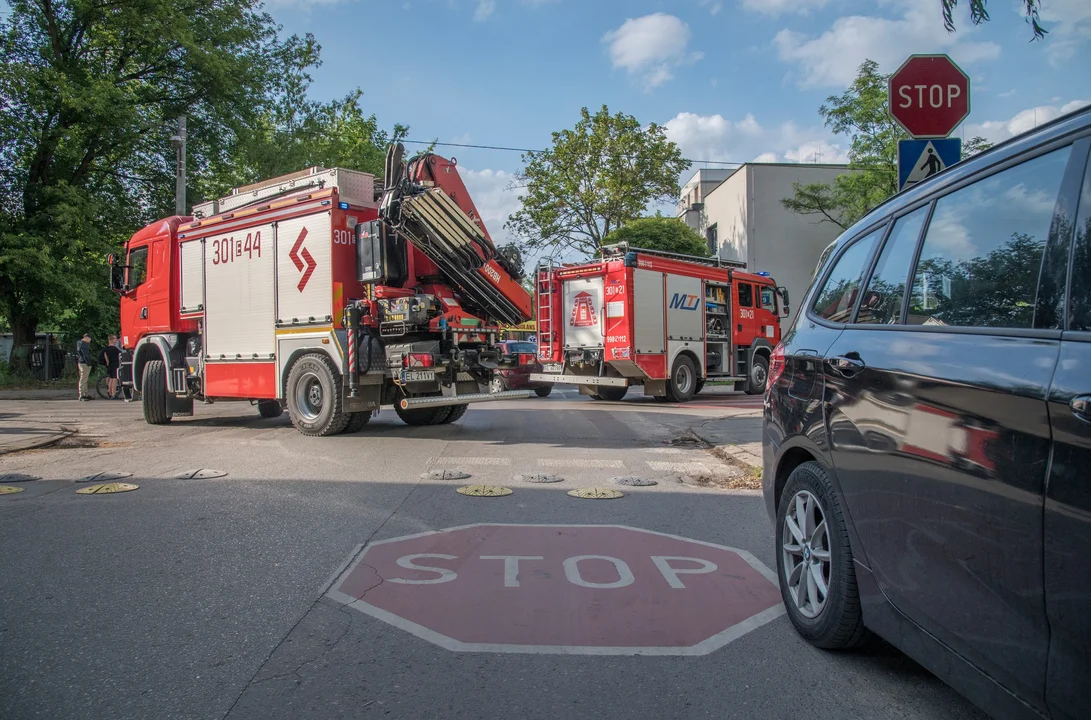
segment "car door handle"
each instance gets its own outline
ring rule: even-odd
[[[825,360],[830,367],[842,375],[848,377],[854,375],[864,369],[865,365],[863,361],[858,358],[843,356],[835,356]]]
[[[140,317],[140,319],[147,319],[148,317],[148,309],[146,306],[141,308]]]
[[[1075,396],[1070,402],[1070,407],[1075,415],[1083,421],[1091,422],[1091,395]]]

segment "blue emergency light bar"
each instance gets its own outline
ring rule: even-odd
[[[339,209],[345,210],[349,209],[349,203],[345,202],[339,202],[338,205]]]

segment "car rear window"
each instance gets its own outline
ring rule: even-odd
[[[533,343],[525,342],[512,342],[507,344],[507,350],[509,354],[522,353],[537,353],[537,348]]]
[[[912,285],[908,324],[1003,328],[1032,328],[1040,266],[1057,198],[1071,149],[1065,147],[999,172],[939,199],[928,227]]]
[[[812,312],[817,316],[833,322],[847,322],[852,312],[866,266],[875,245],[881,236],[883,227],[853,242],[836,261],[812,306]]]

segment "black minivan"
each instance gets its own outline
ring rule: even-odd
[[[777,568],[787,613],[799,634],[820,648],[848,648],[875,633],[895,645],[995,717],[1074,719],[1091,717],[1091,163],[1091,107],[1072,113],[966,160],[885,202],[844,233],[824,254],[797,319],[773,354],[764,406],[764,498],[775,528]]]

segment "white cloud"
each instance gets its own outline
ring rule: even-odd
[[[866,59],[877,61],[884,72],[893,72],[911,53],[946,52],[957,62],[964,65],[997,58],[1000,54],[1000,46],[992,42],[975,42],[967,40],[976,30],[972,27],[964,29],[968,21],[954,34],[947,33],[943,27],[941,15],[933,3],[899,3],[905,13],[898,19],[859,15],[839,17],[828,30],[816,36],[785,29],[779,31],[774,38],[773,45],[781,60],[795,65],[795,79],[801,87],[832,86],[844,87],[851,83],[860,64]]]
[[[1060,67],[1075,59],[1081,45],[1091,42],[1091,3],[1086,0],[1047,0],[1040,4],[1039,14],[1043,25],[1048,32],[1044,40],[1038,41],[1044,44],[1047,57],[1054,67]]]
[[[965,137],[982,136],[994,144],[1030,130],[1062,115],[1073,111],[1090,104],[1089,100],[1075,100],[1060,106],[1050,105],[1039,106],[1022,110],[1011,118],[1006,120],[985,121],[980,123],[968,123],[965,127]]]
[[[715,16],[722,10],[723,4],[721,0],[698,0],[699,5],[708,9],[711,15]]]
[[[521,209],[521,197],[516,190],[507,188],[516,180],[515,175],[501,170],[486,169],[478,171],[460,167],[459,173],[494,243],[499,246],[515,240],[504,227],[509,216]]]
[[[807,14],[813,10],[824,8],[829,0],[741,0],[742,7],[747,10],[773,16],[778,16],[785,13]]]
[[[691,34],[688,25],[675,16],[662,13],[657,13],[633,19],[627,19],[620,27],[605,34],[601,41],[607,44],[613,68],[625,68],[630,75],[641,75],[646,89],[651,89],[673,78],[673,68],[701,60],[703,53],[689,53],[687,49]]]
[[[679,145],[685,157],[695,160],[706,160],[722,162],[768,162],[847,163],[847,149],[835,142],[824,128],[800,129],[790,122],[773,127],[762,126],[752,114],[747,114],[742,120],[731,121],[718,114],[710,115],[682,112],[664,123],[667,137]]]
[[[478,0],[474,16],[474,20],[477,22],[482,22],[488,19],[495,11],[496,7],[495,0]]]

